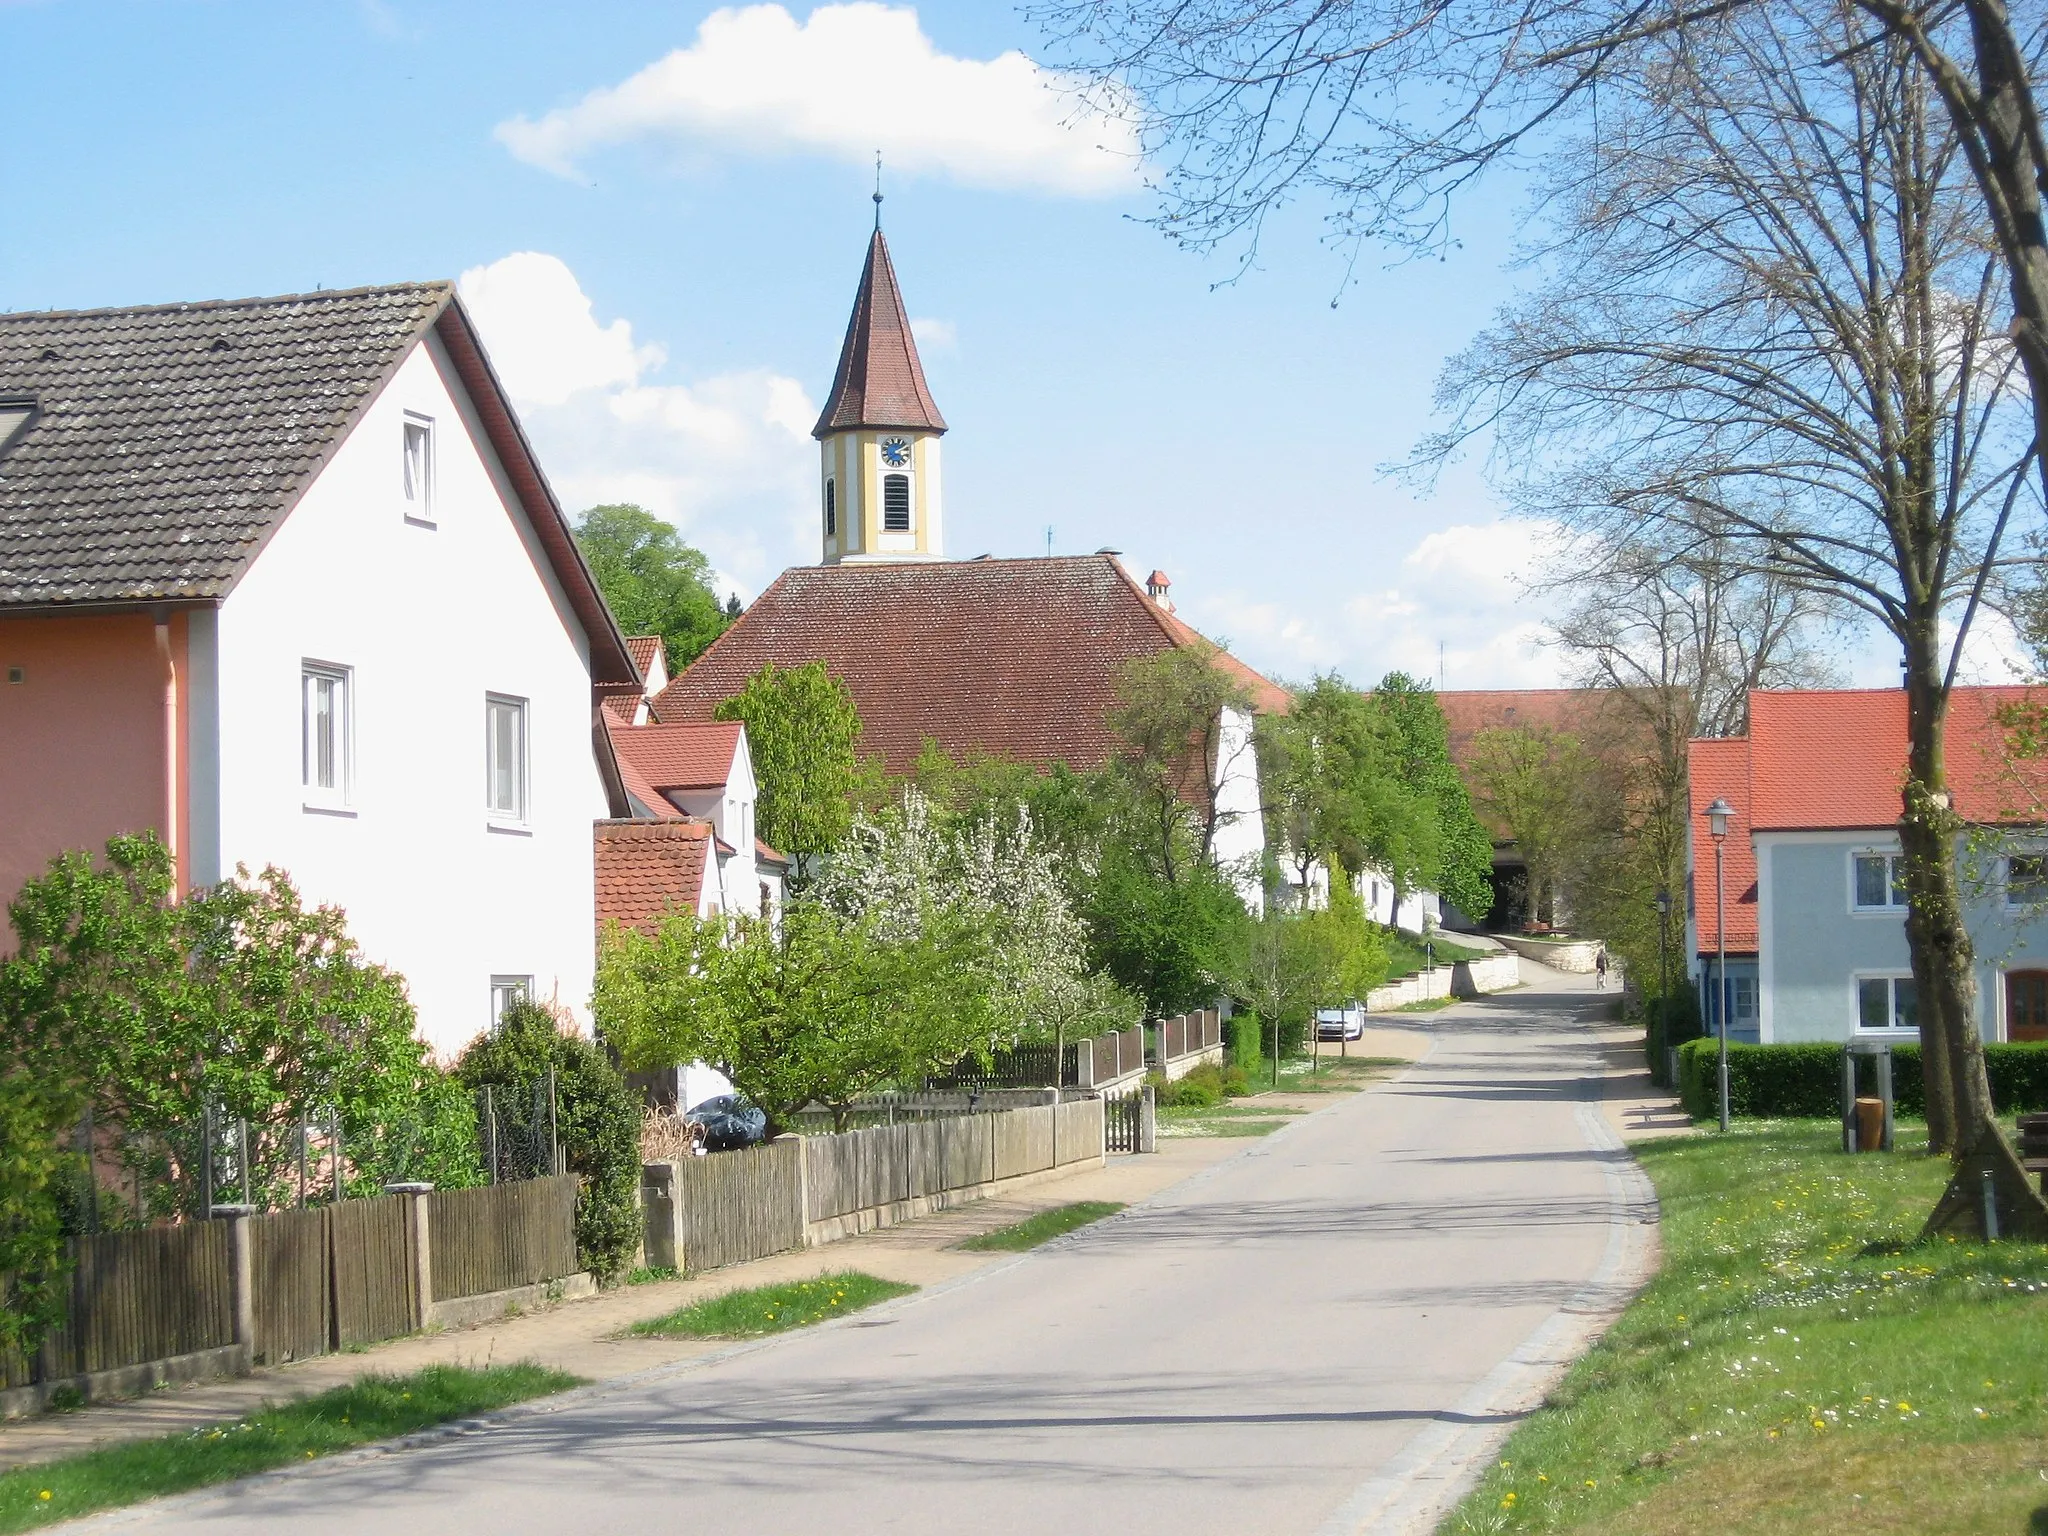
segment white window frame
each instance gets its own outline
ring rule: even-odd
[[[916,532],[916,507],[915,474],[908,468],[890,468],[885,466],[881,474],[878,488],[880,492],[879,528],[882,533],[900,536],[914,536]],[[891,527],[888,522],[888,481],[893,477],[899,477],[904,481],[906,490],[905,506],[906,522],[902,528]]]
[[[1913,983],[1914,979],[1910,971],[1860,971],[1853,974],[1850,983],[1851,1035],[1856,1038],[1903,1040],[1918,1040],[1921,1033],[1917,1026],[1903,1027],[1897,1024],[1898,1008],[1896,989],[1899,982]],[[1879,981],[1887,983],[1887,1016],[1894,1022],[1878,1030],[1863,1025],[1861,1003],[1862,989],[1865,983]]]
[[[1846,863],[1848,910],[1852,916],[1879,917],[1901,917],[1907,910],[1898,867],[1904,860],[1903,852],[1895,848],[1865,846],[1849,850]],[[1887,901],[1882,905],[1862,905],[1859,899],[1857,866],[1860,859],[1881,858],[1886,860],[1887,883],[1886,887]]]
[[[2003,875],[2003,901],[2007,910],[2022,911],[2048,904],[2048,851],[2026,850],[2005,857]],[[2012,864],[2019,859],[2033,860],[2041,872],[2037,883],[2041,893],[2031,900],[2023,898],[2015,901]]]
[[[492,692],[486,694],[485,737],[486,810],[489,826],[495,829],[525,832],[528,827],[531,806],[530,749],[532,735],[530,701],[523,697]],[[506,708],[515,709],[519,725],[516,758],[517,781],[516,809],[502,808],[497,799],[498,757],[495,721],[498,711]]]
[[[401,483],[407,522],[430,528],[438,526],[435,418],[408,410],[403,417],[401,444]],[[415,470],[414,445],[416,436],[420,445],[420,463]]]
[[[530,974],[493,974],[490,979],[489,1008],[489,1028],[494,1033],[502,1027],[504,1012],[516,998],[531,1002],[534,997],[534,977]]]
[[[354,723],[354,668],[305,657],[300,670],[302,788],[303,810],[328,814],[352,814]],[[335,783],[325,785],[315,782],[314,765],[316,750],[313,698],[317,682],[334,684],[333,728],[336,739],[330,743]]]

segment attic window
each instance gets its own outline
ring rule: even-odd
[[[888,532],[909,532],[911,528],[911,505],[910,478],[907,474],[894,473],[883,476],[883,531]]]
[[[34,397],[14,396],[0,396],[0,455],[4,455],[22,437],[37,415],[37,405]]]
[[[425,524],[435,523],[433,424],[432,418],[407,412],[403,427],[403,481],[406,517],[409,521]]]

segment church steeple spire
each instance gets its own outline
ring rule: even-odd
[[[823,554],[825,562],[943,558],[939,440],[948,428],[929,391],[880,222],[877,187],[877,218],[830,393],[812,434],[820,442]]]
[[[834,432],[864,428],[883,428],[940,433],[948,430],[927,386],[884,235],[878,226],[872,235],[831,392],[812,435],[820,440]]]

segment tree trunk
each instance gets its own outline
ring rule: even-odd
[[[1932,622],[1909,643],[1907,691],[1909,766],[1899,831],[1906,863],[1909,904],[1907,927],[1917,995],[1930,1134],[1930,1151],[1950,1155],[1957,1169],[1924,1232],[1985,1236],[1982,1186],[1989,1173],[2001,1236],[2048,1240],[2048,1204],[2034,1188],[1995,1118],[1976,1013],[1972,969],[1974,950],[1964,922],[1956,855],[1962,825],[1947,792],[1943,751],[1947,695]]]

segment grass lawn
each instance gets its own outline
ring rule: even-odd
[[[641,1335],[694,1338],[749,1338],[806,1326],[913,1292],[916,1286],[887,1281],[856,1271],[842,1271],[811,1280],[735,1290],[633,1325],[630,1332]]]
[[[1641,1143],[1633,1149],[1656,1184],[1663,1215],[1664,1270],[1515,1436],[1477,1490],[1440,1529],[1446,1533],[1546,1531],[1642,1536],[1652,1533],[2011,1533],[2048,1532],[2048,1249],[2019,1244],[1911,1243],[1946,1179],[1947,1165],[1918,1155],[1925,1129],[1900,1125],[1900,1154],[1843,1156],[1835,1122],[1745,1121],[1731,1133]]]
[[[1024,1251],[1125,1209],[1122,1202],[1084,1201],[1056,1207],[1036,1213],[1022,1221],[958,1242],[956,1248],[973,1251]]]
[[[579,1378],[529,1363],[486,1369],[432,1366],[407,1376],[367,1376],[353,1384],[296,1403],[265,1409],[234,1421],[177,1434],[111,1446],[66,1459],[0,1473],[0,1533],[19,1532],[98,1511],[226,1481],[452,1421],[579,1385]]]
[[[1426,968],[1430,958],[1425,952],[1423,940],[1403,930],[1383,930],[1382,935],[1387,945],[1389,963],[1388,980],[1397,980]],[[1458,945],[1439,935],[1432,940],[1435,964],[1440,967],[1459,961],[1477,959],[1492,951]]]

